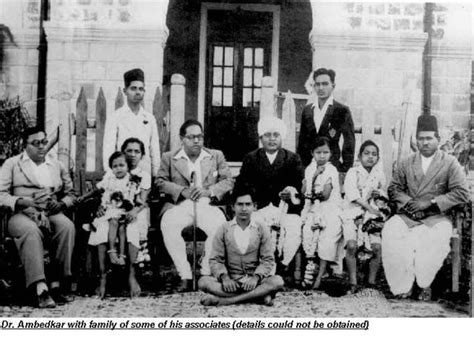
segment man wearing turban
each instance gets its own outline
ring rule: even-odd
[[[142,105],[145,91],[144,74],[141,69],[132,69],[124,74],[124,87],[123,91],[126,96],[126,103],[113,114],[108,116],[106,121],[103,142],[103,156],[104,168],[108,168],[108,161],[111,154],[116,151],[120,151],[122,144],[129,138],[137,138],[143,142],[145,146],[145,152],[143,157],[138,166],[155,177],[158,171],[160,163],[160,147],[156,119],[152,114],[145,111]]]
[[[271,225],[279,225],[279,242],[275,241],[279,256],[278,260],[279,274],[287,275],[289,265],[301,244],[301,219],[299,215],[302,206],[294,199],[294,193],[300,193],[304,172],[300,157],[296,154],[282,147],[282,141],[286,135],[286,127],[283,121],[276,117],[262,117],[258,124],[258,135],[263,147],[246,154],[244,158],[240,173],[236,182],[236,188],[240,185],[249,185],[255,192],[255,200],[258,211],[255,213],[255,217]],[[287,205],[288,210],[282,211],[281,201]]]
[[[418,298],[422,300],[431,300],[431,284],[449,251],[449,244],[452,233],[452,224],[447,215],[448,210],[458,204],[468,202],[469,196],[465,175],[460,165],[454,157],[438,149],[439,143],[439,136],[436,118],[432,116],[419,116],[417,126],[416,137],[418,152],[402,160],[398,165],[388,189],[389,199],[397,204],[397,213],[385,223],[382,233],[382,259],[386,277],[393,294],[405,298],[412,295],[412,289],[415,281],[420,290]]]

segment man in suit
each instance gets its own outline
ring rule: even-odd
[[[165,204],[162,210],[161,228],[165,245],[181,278],[181,282],[177,291],[188,291],[191,287],[192,271],[186,257],[185,243],[181,235],[182,230],[193,223],[193,205],[197,204],[197,226],[207,234],[205,253],[201,265],[201,274],[210,275],[209,264],[209,253],[212,246],[212,239],[219,226],[227,220],[219,208],[209,204],[213,201],[218,201],[233,188],[233,179],[229,168],[221,151],[208,149],[203,147],[203,127],[197,120],[187,120],[180,128],[180,136],[183,148],[173,152],[167,152],[163,156],[156,183],[160,191],[168,196],[170,201]]]
[[[38,307],[43,308],[55,307],[56,303],[68,302],[68,298],[62,295],[59,281],[71,276],[71,258],[73,250],[75,237],[75,231],[74,224],[62,213],[68,208],[72,207],[75,202],[75,198],[72,181],[67,170],[57,161],[46,156],[46,148],[48,141],[44,132],[40,128],[28,128],[24,134],[25,151],[19,155],[7,159],[0,170],[0,205],[11,208],[15,213],[8,222],[8,232],[12,236],[17,247],[25,270],[26,285],[35,293]],[[48,243],[50,246],[51,268],[52,272],[48,288],[44,267],[44,243]]]
[[[137,138],[143,142],[145,146],[145,154],[140,162],[139,167],[152,175],[155,178],[160,164],[160,147],[157,124],[154,116],[144,110],[142,104],[145,92],[144,75],[142,69],[133,69],[124,73],[124,83],[125,87],[123,90],[126,97],[126,103],[113,114],[106,119],[103,142],[103,156],[104,168],[108,168],[108,161],[111,154],[116,151],[120,151],[121,147],[127,138]]]
[[[350,111],[348,107],[334,100],[333,95],[333,91],[335,87],[335,72],[330,69],[320,68],[313,72],[314,85],[313,87],[317,96],[317,103],[305,105],[302,115],[300,132],[297,151],[301,158],[304,166],[308,166],[311,161],[311,153],[315,139],[318,137],[324,136],[330,139],[331,159],[332,164],[341,172],[345,173],[352,167],[354,160],[355,143],[354,126]],[[342,134],[343,140],[342,153],[338,143]]]
[[[258,132],[262,147],[251,152],[244,157],[240,172],[235,186],[248,185],[255,191],[255,203],[258,210],[255,214],[255,218],[277,225],[281,223],[280,240],[276,246],[280,245],[279,251],[282,255],[278,261],[279,273],[285,276],[289,266],[301,243],[301,219],[298,214],[301,210],[301,203],[291,199],[292,192],[300,192],[304,175],[304,170],[298,155],[282,147],[282,140],[286,135],[286,128],[284,123],[279,117],[262,117],[258,124]],[[288,204],[288,210],[283,217],[279,208],[281,201]]]
[[[382,259],[386,277],[393,294],[403,298],[410,297],[415,280],[420,290],[418,298],[422,300],[431,300],[431,284],[449,251],[450,238],[452,234],[452,224],[446,213],[449,209],[458,204],[468,202],[469,196],[465,175],[460,165],[455,158],[442,151],[438,150],[439,142],[439,136],[436,118],[432,116],[420,116],[418,120],[416,136],[418,152],[402,160],[398,165],[388,189],[390,200],[397,204],[397,213],[385,223],[382,233]]]
[[[200,300],[203,305],[227,305],[248,302],[260,301],[267,305],[271,306],[276,292],[282,289],[284,284],[283,280],[280,276],[272,275],[274,264],[274,249],[268,227],[252,218],[252,213],[254,209],[254,198],[252,190],[247,187],[237,187],[232,194],[233,209],[236,217],[231,221],[224,223],[217,232],[214,239],[211,252],[210,261],[212,276],[204,276],[199,279],[199,290],[209,293]]]

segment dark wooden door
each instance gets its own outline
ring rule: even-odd
[[[208,18],[208,26],[209,30],[208,43],[206,114],[205,122],[206,132],[206,146],[222,150],[229,161],[241,161],[245,154],[258,147],[257,127],[260,98],[261,78],[270,74],[270,65],[272,33],[272,14],[267,12],[235,11],[220,11],[209,11]]]

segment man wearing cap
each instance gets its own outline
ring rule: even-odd
[[[137,138],[143,142],[145,146],[145,153],[139,165],[143,169],[155,177],[158,171],[160,163],[160,148],[157,124],[154,116],[143,109],[142,104],[145,92],[144,75],[142,69],[134,69],[124,73],[124,83],[125,87],[123,90],[126,97],[126,103],[113,114],[107,117],[104,134],[103,143],[103,154],[104,168],[108,168],[108,161],[111,154],[116,151],[120,151],[122,145],[127,138]]]
[[[304,169],[298,155],[282,147],[282,141],[286,135],[286,128],[284,123],[279,117],[262,117],[258,124],[258,132],[262,147],[249,153],[244,157],[240,172],[235,186],[248,185],[255,191],[255,202],[258,210],[255,214],[255,218],[277,226],[281,224],[280,239],[275,245],[279,249],[278,272],[282,275],[287,275],[288,267],[301,243],[301,219],[298,214],[301,210],[300,202],[296,201],[292,195],[300,192],[304,175]],[[288,211],[283,213],[279,208],[281,201],[288,205]]]
[[[354,126],[350,111],[348,107],[334,100],[333,95],[333,91],[335,87],[335,77],[336,73],[331,69],[321,68],[314,71],[313,76],[314,83],[313,88],[317,96],[317,102],[309,104],[303,109],[302,115],[300,132],[297,151],[301,158],[304,166],[309,165],[312,158],[311,153],[315,139],[318,137],[324,136],[330,139],[331,163],[341,172],[345,173],[352,167],[354,160],[355,141]],[[342,152],[339,144],[341,135],[343,139]]]
[[[454,157],[438,149],[439,143],[439,136],[436,118],[432,116],[420,116],[417,125],[416,137],[418,152],[409,156],[401,161],[398,165],[388,189],[389,199],[397,204],[397,213],[385,223],[382,233],[382,259],[386,277],[393,294],[403,298],[411,297],[413,285],[415,281],[420,289],[418,298],[422,300],[431,300],[431,284],[449,251],[450,238],[452,234],[452,224],[447,215],[447,211],[454,206],[469,201],[469,194],[465,175],[460,165]]]

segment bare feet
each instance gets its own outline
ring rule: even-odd
[[[270,294],[266,295],[263,299],[263,304],[266,306],[273,306],[274,302],[273,304],[273,296]]]
[[[115,249],[111,249],[106,252],[109,254],[110,262],[115,265],[121,265],[121,260],[119,258]]]
[[[101,276],[100,280],[99,287],[98,287],[96,292],[100,299],[104,299],[106,294],[106,278],[107,278],[105,274]]]
[[[134,275],[130,274],[129,278],[130,296],[133,298],[139,296],[141,292],[141,288]]]
[[[318,290],[320,288],[321,284],[321,280],[318,276],[318,279],[317,277],[312,286],[313,291],[314,290]]]
[[[205,306],[218,306],[220,303],[220,299],[217,297],[213,295],[206,295],[201,298],[200,303]]]

